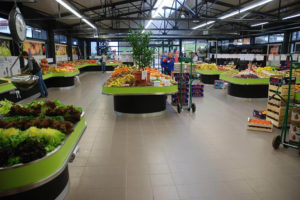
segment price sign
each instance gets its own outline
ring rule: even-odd
[[[147,73],[149,72],[145,71],[142,71],[142,75],[141,79],[144,80],[148,79],[147,78]]]

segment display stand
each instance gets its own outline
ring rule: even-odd
[[[80,139],[86,128],[86,124],[85,117],[82,117],[75,127],[73,132],[68,136],[62,145],[52,152],[40,159],[24,164],[20,164],[10,167],[4,168],[0,168],[0,199],[8,200],[19,199],[37,199],[50,200],[59,198],[60,199],[64,199],[69,189],[69,180],[68,163]]]
[[[121,88],[111,87],[103,87],[102,92],[103,94],[112,95],[114,96],[114,109],[117,113],[130,114],[154,114],[163,113],[166,109],[167,95],[173,94],[178,91],[178,87],[176,84],[175,86],[161,87],[125,87]]]
[[[220,78],[228,83],[228,94],[235,97],[246,98],[267,98],[268,96],[268,91],[269,79],[267,78],[248,79],[236,78],[222,74],[221,73]]]
[[[214,84],[215,81],[220,79],[220,74],[224,73],[226,71],[212,70],[196,70],[197,74],[200,74],[201,81],[206,84]]]
[[[48,88],[53,87],[65,88],[74,86],[75,84],[74,78],[79,75],[79,71],[75,71],[77,72],[69,72],[61,73],[63,72],[50,73],[42,76],[45,82],[45,83]],[[20,91],[20,98],[17,98],[17,95],[11,94],[14,90],[16,90],[15,86],[11,83],[9,83],[1,86],[0,87],[0,99],[7,99],[13,102],[17,102],[21,100],[25,99],[38,93],[39,93],[39,86],[37,85],[33,88],[27,91]]]
[[[80,70],[80,72],[93,71],[102,71],[101,66],[101,64],[97,63],[91,63],[89,64],[90,63],[78,66],[76,66],[74,67]],[[113,71],[115,67],[119,66],[121,64],[119,63],[112,63],[108,62],[110,63],[106,63],[106,71]]]

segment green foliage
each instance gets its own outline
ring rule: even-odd
[[[126,37],[126,41],[131,45],[133,53],[132,54],[135,64],[137,64],[138,65],[140,69],[144,69],[145,67],[149,66],[154,58],[153,56],[154,52],[153,50],[149,48],[149,44],[151,40],[150,37],[152,35],[151,31],[150,33],[143,33],[143,29],[144,29],[142,25],[140,25],[140,29],[134,31],[130,30],[128,36]]]
[[[1,101],[0,102],[0,115],[4,115],[8,114],[10,110],[13,105],[13,102],[10,101],[6,99]]]

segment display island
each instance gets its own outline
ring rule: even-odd
[[[129,114],[158,114],[163,113],[166,109],[167,96],[175,93],[178,91],[178,87],[171,78],[170,76],[164,75],[155,69],[148,67],[144,72],[140,72],[146,74],[145,81],[140,80],[136,75],[140,73],[131,67],[127,66],[121,66],[116,68],[109,80],[105,84],[102,89],[102,93],[108,95],[112,95],[114,99],[114,111],[118,113]]]
[[[69,179],[68,164],[70,160],[74,159],[74,152],[78,149],[77,145],[86,128],[86,122],[82,109],[71,105],[67,106],[57,101],[34,101],[26,105],[13,104],[11,101],[6,100],[0,102],[2,108],[0,111],[2,118],[0,124],[0,199],[43,199],[47,200],[58,199],[64,199],[69,189]]]
[[[215,64],[214,64],[203,63],[196,66],[196,73],[199,74],[200,74],[201,81],[206,84],[214,84],[216,80],[218,80],[220,79],[220,75],[226,72],[230,71],[234,71],[234,70],[233,66],[218,66]]]
[[[220,75],[220,79],[226,81],[228,84],[228,94],[235,97],[246,98],[267,98],[268,96],[269,78],[273,76],[282,75],[282,72],[277,71],[270,67],[259,67],[257,68],[249,69],[238,72],[235,71],[224,73]]]

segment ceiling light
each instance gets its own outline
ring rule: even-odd
[[[241,12],[238,11],[234,11],[234,12],[227,14],[218,18],[219,19],[225,19],[238,14]]]
[[[284,20],[292,18],[299,17],[300,15],[300,13],[296,14],[289,16],[283,18],[282,20]]]
[[[83,19],[84,22],[94,29],[97,29],[96,26],[95,26],[90,22],[86,19]]]
[[[241,13],[257,7],[263,5],[272,1],[274,0],[262,0],[262,1],[255,3],[246,7],[241,9],[240,11]]]
[[[216,21],[208,21],[208,22],[201,24],[192,28],[193,30],[206,26],[215,22]]]
[[[270,23],[268,22],[264,22],[260,23],[251,25],[251,27],[254,27],[264,25]]]
[[[83,18],[81,17],[83,16],[74,9],[66,3],[64,1],[60,0],[56,0],[56,1],[68,10],[70,11],[79,18]]]
[[[245,7],[239,10],[233,11],[233,12],[220,17],[217,19],[225,19],[231,17],[240,13],[241,13],[245,12],[249,10],[257,7],[270,2],[274,0],[263,0],[261,1],[260,1],[251,5]]]

